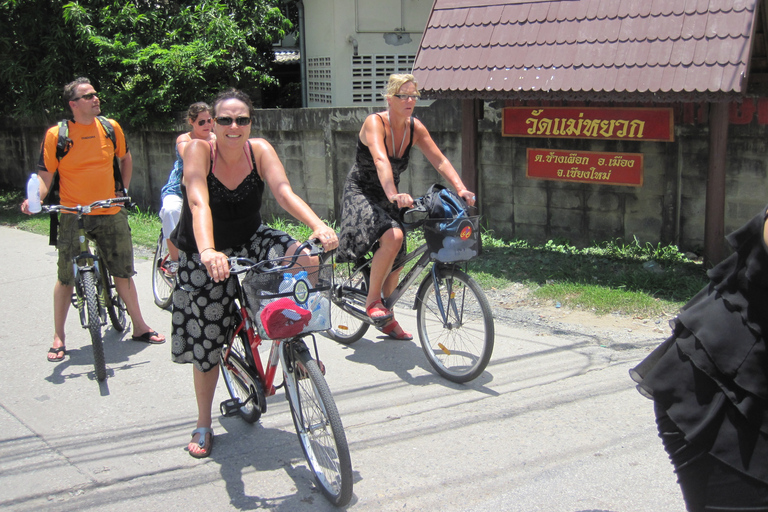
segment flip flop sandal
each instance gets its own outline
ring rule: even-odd
[[[193,438],[195,434],[199,434],[199,438],[197,444],[203,451],[198,453],[189,451],[190,455],[195,458],[205,458],[209,456],[211,452],[214,438],[213,429],[206,427],[200,427],[202,428],[197,428],[191,433]],[[210,441],[208,444],[206,441],[206,435],[210,433]]]
[[[389,337],[398,340],[404,341],[408,341],[413,340],[413,335],[403,330],[402,328],[396,320],[393,320],[387,324],[379,329],[383,333]],[[399,328],[401,333],[399,335],[394,332]]]
[[[382,324],[387,321],[393,319],[393,312],[386,308],[381,300],[377,300],[370,304],[366,309],[366,313],[371,320],[376,324]],[[375,313],[384,313],[374,316],[373,314]]]
[[[53,347],[49,348],[48,353],[57,354],[61,352],[61,356],[57,356],[52,358],[46,358],[50,362],[60,362],[65,358],[66,354],[66,349],[64,345],[57,348]]]
[[[153,344],[160,344],[165,343],[165,340],[153,340],[152,337],[157,337],[160,335],[156,331],[152,330],[138,336],[132,336],[132,341],[138,341]]]

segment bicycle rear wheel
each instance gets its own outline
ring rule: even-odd
[[[263,387],[254,370],[248,361],[246,350],[250,350],[246,335],[242,331],[231,341],[232,347],[228,360],[229,365],[223,360],[226,349],[222,350],[220,364],[222,375],[231,398],[240,403],[239,414],[244,421],[251,423],[258,421],[262,413],[266,411],[266,400]]]
[[[294,423],[305,457],[322,492],[330,502],[336,506],[345,506],[351,498],[353,485],[351,463],[347,441],[340,417],[330,390],[317,363],[312,357],[304,342],[300,340],[285,342],[283,348],[285,352],[284,377],[286,385],[286,393]]]
[[[469,381],[479,376],[485,369],[491,357],[495,335],[492,312],[486,296],[475,280],[461,270],[453,268],[436,269],[437,275],[436,282],[429,274],[419,289],[417,300],[417,326],[421,344],[429,362],[440,375],[451,381],[460,383]]]
[[[336,266],[333,288],[331,292],[331,328],[324,332],[326,336],[339,343],[347,345],[359,341],[368,330],[369,324],[348,312],[344,307],[354,307],[364,312],[368,285],[368,276],[366,272],[353,273],[351,264],[342,263]]]
[[[94,367],[97,380],[102,382],[106,377],[106,372],[105,359],[102,341],[101,324],[101,318],[95,276],[95,272],[91,270],[80,271],[80,277],[82,280],[82,290],[84,293],[85,302],[84,306],[87,313],[87,327],[90,333],[94,359]]]
[[[124,332],[126,325],[126,313],[127,309],[124,302],[117,292],[111,274],[102,260],[100,266],[104,288],[103,292],[105,301],[105,306],[113,328],[119,332]]]
[[[152,284],[154,299],[157,306],[165,310],[172,303],[172,293],[175,286],[175,274],[170,273],[166,268],[169,256],[166,242],[161,231],[158,239],[156,249],[154,256],[152,276]]]

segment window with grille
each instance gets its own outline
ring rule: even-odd
[[[310,103],[332,104],[332,93],[331,84],[332,78],[331,57],[312,57],[307,60],[307,98]]]
[[[411,73],[415,57],[414,55],[360,55],[352,57],[352,103],[357,104],[381,102],[382,98],[381,94],[385,89],[390,74],[397,73]]]

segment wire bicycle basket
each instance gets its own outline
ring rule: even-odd
[[[248,271],[242,281],[249,313],[256,323],[259,334],[263,339],[283,339],[314,332],[320,332],[330,329],[330,295],[333,282],[333,272],[331,263],[311,266],[304,266],[297,264],[290,266],[293,257],[284,257],[269,260],[269,265],[258,270]]]

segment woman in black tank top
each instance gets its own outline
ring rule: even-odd
[[[258,261],[271,257],[290,256],[300,245],[288,235],[263,224],[260,213],[261,200],[264,188],[268,186],[279,204],[292,216],[312,229],[311,238],[319,238],[326,250],[336,249],[338,243],[336,235],[291,188],[284,169],[273,147],[263,138],[250,138],[251,121],[254,114],[248,95],[233,89],[220,94],[213,103],[215,141],[192,140],[183,155],[182,216],[171,238],[179,249],[179,269],[173,299],[173,331],[172,358],[177,363],[194,363],[193,373],[198,409],[197,427],[188,446],[190,455],[197,458],[206,457],[210,454],[213,440],[212,421],[212,403],[218,377],[218,361],[222,346],[229,339],[234,328],[234,289],[229,271],[228,257],[243,256]],[[309,257],[301,256],[299,262],[304,265],[311,264]]]
[[[475,205],[475,194],[466,188],[455,169],[436,146],[424,124],[412,115],[419,95],[418,86],[412,74],[392,74],[389,79],[385,96],[388,106],[387,111],[368,115],[359,134],[355,163],[346,180],[342,204],[341,227],[338,256],[339,261],[354,261],[375,249],[366,304],[367,314],[383,326],[379,329],[390,337],[403,340],[413,339],[411,335],[403,330],[381,301],[382,293],[387,296],[393,291],[398,281],[401,268],[392,269],[397,255],[405,252],[403,229],[396,219],[397,208],[410,207],[414,202],[411,196],[398,190],[400,174],[407,169],[411,146],[417,146],[429,161],[469,205]]]

